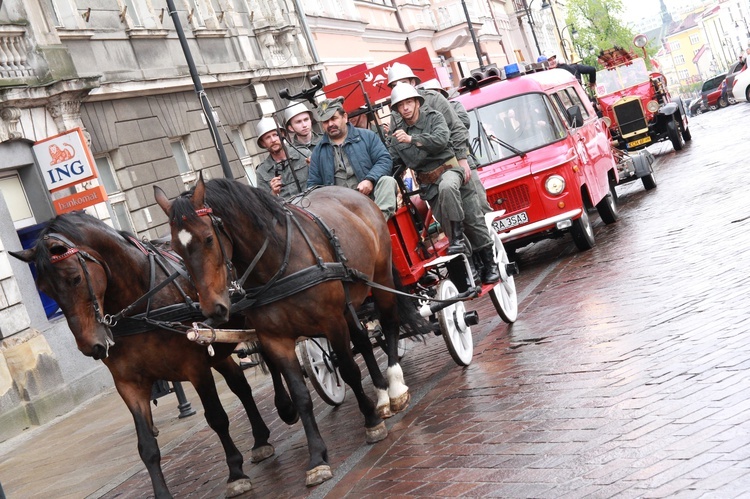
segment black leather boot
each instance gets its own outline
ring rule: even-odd
[[[447,251],[448,254],[469,253],[465,243],[463,231],[463,226],[461,221],[451,221],[450,224],[449,238],[450,244]]]
[[[483,284],[492,284],[498,282],[501,278],[497,264],[494,260],[494,252],[492,246],[488,246],[478,252],[483,264],[481,279]]]

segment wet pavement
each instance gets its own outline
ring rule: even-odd
[[[238,402],[220,385],[236,442],[246,459],[245,472],[252,478],[254,489],[242,497],[567,497],[750,497],[750,302],[750,201],[745,188],[746,159],[750,154],[750,128],[739,125],[750,118],[750,104],[740,104],[691,119],[692,142],[676,154],[668,142],[655,145],[657,189],[646,193],[639,181],[619,187],[620,221],[606,227],[596,217],[594,250],[578,253],[569,236],[518,250],[522,274],[517,278],[520,306],[518,321],[510,327],[500,320],[488,298],[473,301],[481,320],[474,328],[474,361],[465,369],[452,362],[441,336],[411,344],[401,366],[413,395],[409,409],[386,422],[391,435],[375,445],[364,444],[363,419],[350,392],[342,407],[332,408],[313,396],[317,420],[328,448],[334,479],[312,489],[304,488],[304,475],[308,454],[300,423],[288,427],[275,416],[269,380],[258,372],[246,371],[269,427],[277,455],[259,464],[250,464],[250,427]],[[150,480],[138,457],[131,418],[115,392],[97,398],[74,413],[0,445],[0,479],[8,499],[43,496],[70,497],[139,498],[152,496]],[[199,400],[188,386],[185,390],[200,414],[178,421],[176,403],[163,399],[155,411],[165,475],[174,497],[223,497],[227,470],[219,441],[201,417]]]

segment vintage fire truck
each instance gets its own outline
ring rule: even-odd
[[[549,69],[543,64],[535,64],[522,69],[515,63],[501,70],[496,68],[477,73],[463,80],[456,99],[469,111],[471,123],[469,132],[472,152],[479,165],[479,176],[487,192],[487,197],[491,207],[505,212],[493,220],[492,225],[507,249],[514,250],[537,240],[571,234],[579,250],[589,250],[595,243],[591,212],[595,207],[604,223],[613,223],[618,219],[615,188],[618,182],[618,162],[613,153],[609,131],[604,121],[598,117],[592,103],[572,74],[562,69]]]
[[[626,151],[637,151],[659,141],[670,140],[676,152],[683,148],[685,141],[691,141],[691,134],[688,125],[688,115],[681,98],[671,98],[666,79],[661,73],[647,70],[646,61],[632,52],[620,47],[615,47],[601,52],[598,61],[605,68],[597,72],[596,92],[599,105],[617,148]],[[643,35],[638,35],[634,41],[635,46],[642,48],[647,41]]]

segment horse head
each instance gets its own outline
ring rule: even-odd
[[[103,309],[104,297],[110,275],[109,269],[101,256],[93,249],[74,244],[64,235],[50,231],[48,226],[33,248],[9,253],[22,261],[35,264],[38,276],[36,283],[38,288],[57,302],[65,316],[69,327],[74,336],[79,350],[85,355],[100,361],[108,356],[110,346],[114,345],[112,333],[104,318]]]
[[[205,203],[205,185],[201,174],[194,188],[191,195],[184,195],[170,202],[163,190],[157,186],[153,187],[156,201],[170,219],[172,247],[183,260],[198,292],[201,309],[204,315],[218,323],[227,321],[229,317],[230,300],[228,287],[229,275],[231,268],[232,242],[227,233],[221,229],[221,221],[213,215],[210,208]]]

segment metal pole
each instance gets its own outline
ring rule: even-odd
[[[465,15],[467,22],[468,29],[471,35],[471,36],[479,63],[480,71],[484,71],[485,66],[484,66],[480,47],[474,31],[473,27],[465,0],[461,0],[462,5]]]
[[[560,45],[563,53],[563,56],[565,56],[565,48],[563,43],[562,42],[562,37],[556,17],[555,11],[551,1],[547,3],[547,5],[550,9],[552,13],[553,19],[554,24],[560,41]],[[544,3],[542,7],[543,9],[545,8]]]
[[[314,63],[317,64],[321,62],[316,46],[313,40],[313,36],[309,27],[304,9],[300,1],[301,0],[294,0],[295,9],[300,20],[305,38],[309,47],[310,48]],[[327,78],[324,70],[321,74],[323,83],[327,83]]]
[[[530,4],[528,4],[527,4],[526,0],[523,0],[523,5],[527,16],[527,20],[530,27],[537,51],[537,56],[542,54],[536,34],[534,28],[534,24],[530,8],[530,5],[535,0],[531,0]]]
[[[224,175],[227,179],[233,179],[234,177],[219,135],[216,123],[214,119],[214,112],[203,87],[181,24],[173,0],[166,0],[170,15],[173,21],[190,73],[196,92],[199,96],[204,114],[206,117],[215,147],[217,151]]]

